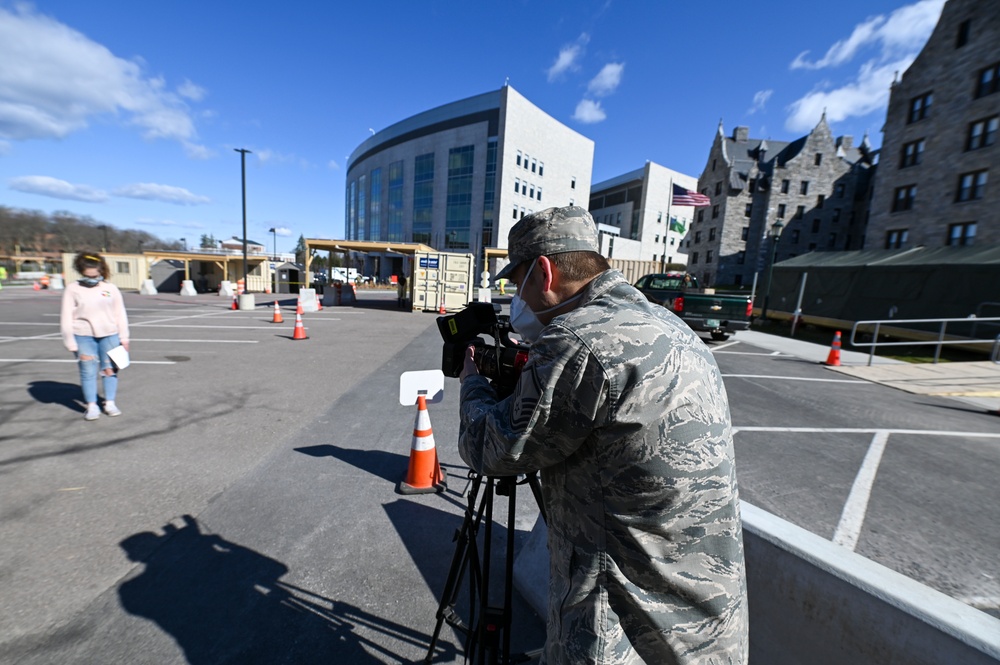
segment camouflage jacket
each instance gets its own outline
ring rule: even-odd
[[[744,563],[729,406],[720,372],[709,349],[680,319],[661,306],[651,304],[615,270],[600,274],[587,286],[578,307],[553,319],[533,346],[514,394],[501,401],[483,376],[467,376],[461,388],[460,454],[473,470],[488,475],[511,475],[539,469],[547,514],[550,563],[548,634],[543,663],[730,665],[746,663],[748,631]]]

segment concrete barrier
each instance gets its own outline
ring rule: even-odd
[[[142,295],[157,295],[158,291],[156,288],[152,279],[147,279],[142,282],[139,293]]]
[[[1000,621],[980,611],[749,504],[741,503],[747,572],[750,621],[750,663],[773,665],[888,665],[997,665],[1000,661]],[[549,560],[545,546],[546,529],[539,519],[515,562],[514,582],[520,593],[539,615],[545,618]]]
[[[304,288],[299,290],[298,298],[298,302],[302,307],[303,312],[314,312],[318,311],[318,304],[316,290],[311,288]]]
[[[180,295],[185,296],[197,296],[197,292],[193,282],[193,280],[182,280],[182,283],[180,291]]]

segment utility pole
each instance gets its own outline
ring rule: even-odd
[[[245,170],[245,155],[252,152],[246,149],[233,149],[241,154],[242,197],[242,216],[243,228],[242,232],[243,252],[243,278],[244,292],[248,292],[247,271],[247,256],[248,252],[247,247],[246,201]]]

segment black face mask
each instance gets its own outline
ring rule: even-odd
[[[91,278],[85,277],[77,281],[79,284],[85,287],[91,288],[97,285],[102,281],[103,281],[103,277]]]

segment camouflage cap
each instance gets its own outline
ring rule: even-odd
[[[550,208],[527,215],[518,221],[511,229],[508,236],[508,250],[509,264],[498,272],[496,279],[508,278],[513,270],[522,263],[541,256],[576,251],[588,251],[599,252],[598,236],[595,222],[587,210],[577,205],[558,208]]]

